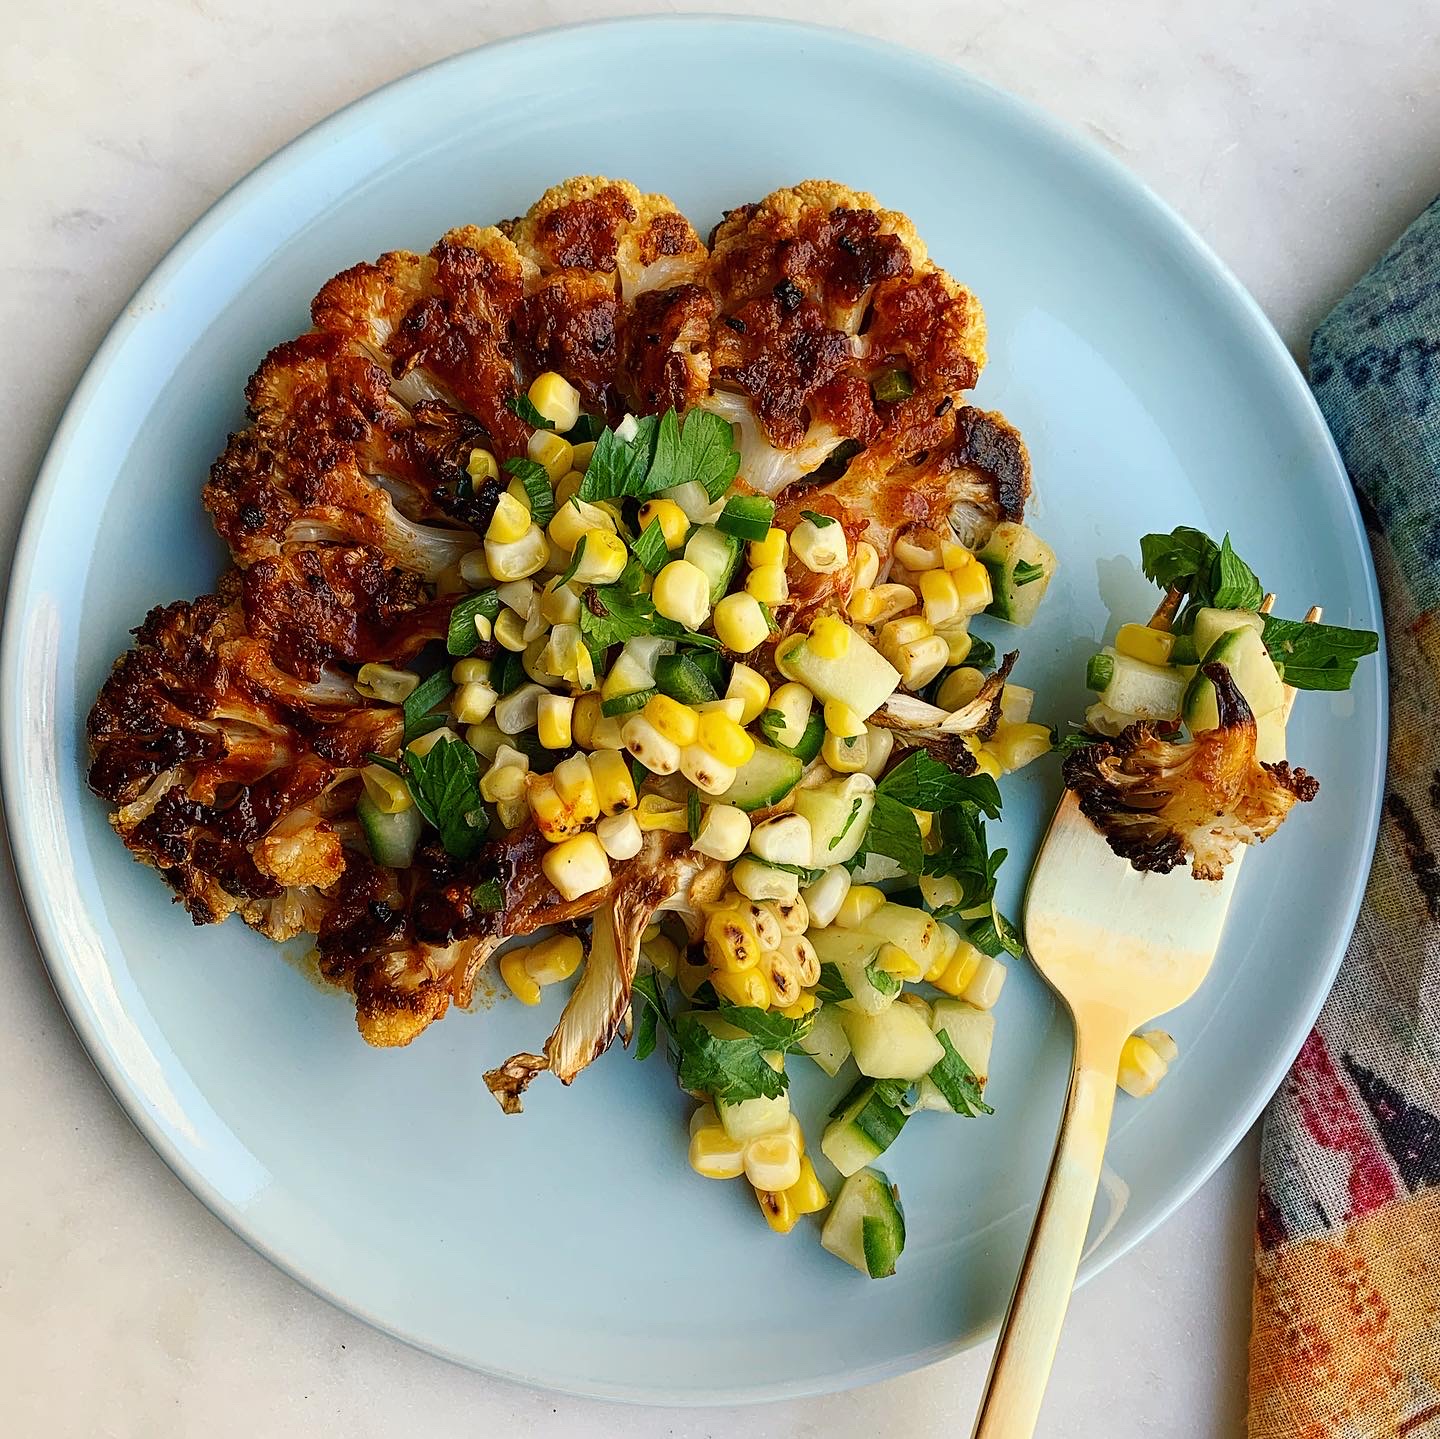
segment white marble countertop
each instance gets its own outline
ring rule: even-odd
[[[599,1436],[940,1435],[967,1431],[987,1360],[980,1351],[862,1393],[744,1411],[635,1410],[545,1395],[474,1375],[410,1350],[330,1308],[254,1255],[181,1187],[128,1124],[85,1059],[47,985],[6,868],[0,876],[0,951],[7,1018],[0,1050],[0,1236],[0,1434],[29,1436],[146,1436],[454,1435]],[[0,45],[4,203],[0,207],[0,378],[7,400],[0,547],[6,563],[35,471],[65,398],[120,306],[173,241],[224,189],[299,130],[381,83],[451,52],[526,29],[645,8],[601,0],[449,0],[398,7],[373,0],[107,0],[10,7]],[[832,1],[728,2],[728,8],[845,24],[942,55],[1042,105],[1108,147],[1193,223],[1248,285],[1298,354],[1314,322],[1440,187],[1440,22],[1432,0],[1391,0],[1360,17],[1345,0],[1214,0],[1206,7],[1151,0]],[[1253,1138],[1174,1219],[1075,1298],[1041,1431],[1052,1436],[1236,1436],[1243,1426],[1255,1161]]]

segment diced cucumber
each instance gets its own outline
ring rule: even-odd
[[[684,558],[702,571],[710,582],[710,601],[712,606],[724,596],[739,565],[743,550],[743,543],[737,536],[726,534],[713,525],[701,525],[692,532],[685,545]]]
[[[961,1000],[943,999],[933,1004],[932,1027],[935,1034],[946,1033],[956,1052],[974,1072],[983,1090],[987,1079],[995,1026],[995,1017],[992,1011],[981,1010]],[[934,1083],[927,1077],[920,1082],[918,1105],[922,1109],[952,1112],[951,1107]]]
[[[822,711],[812,709],[803,731],[794,745],[787,745],[774,737],[775,747],[786,753],[794,755],[807,765],[820,753],[824,740],[826,729]]]
[[[1056,567],[1056,558],[1051,547],[1026,526],[1016,522],[1004,521],[998,524],[978,557],[990,573],[993,597],[986,613],[1018,625],[1030,625],[1044,596]]]
[[[423,823],[419,809],[413,805],[399,813],[389,814],[383,812],[362,792],[356,803],[356,815],[362,827],[372,858],[381,866],[398,869],[411,866]]]
[[[791,1113],[788,1095],[783,1093],[773,1098],[762,1096],[731,1104],[718,1097],[714,1102],[723,1128],[731,1139],[744,1142],[759,1136],[784,1131],[789,1124]]]
[[[776,804],[789,793],[800,780],[804,767],[799,759],[762,744],[757,744],[750,760],[740,767],[732,784],[715,802],[732,805],[748,812]]]
[[[837,1074],[850,1054],[850,1045],[844,1031],[840,1010],[833,1004],[820,1005],[808,1033],[798,1043],[799,1050],[809,1056],[824,1072],[832,1077]]]
[[[655,683],[660,692],[688,705],[695,705],[715,700],[718,696],[706,674],[689,654],[671,654],[657,657],[655,669]]]
[[[1122,654],[1107,645],[1092,661],[1109,660],[1110,676],[1100,693],[1099,702],[1119,714],[1151,722],[1173,722],[1179,719],[1185,691],[1185,677],[1171,666],[1159,666]]]
[[[809,822],[812,838],[812,864],[826,868],[849,861],[858,852],[869,824],[875,801],[876,781],[863,774],[856,774],[799,791],[795,794],[795,811]]]
[[[1114,659],[1112,655],[1103,652],[1092,655],[1087,663],[1085,684],[1087,688],[1098,693],[1104,691],[1110,684],[1114,676]]]
[[[884,1099],[873,1081],[860,1080],[834,1110],[832,1119],[822,1135],[821,1151],[843,1176],[850,1176],[862,1169],[886,1150],[899,1134],[907,1119],[905,1113]]]
[[[1213,663],[1224,663],[1253,714],[1258,717],[1278,709],[1284,702],[1284,685],[1257,631],[1247,625],[1224,631],[1206,654],[1200,668],[1192,678],[1184,699],[1184,718],[1193,733],[1201,733],[1218,726],[1218,701],[1214,684],[1204,673],[1205,667]]]
[[[1257,718],[1256,758],[1259,762],[1273,764],[1282,762],[1286,759],[1285,720],[1284,711],[1281,707]]]
[[[704,675],[717,696],[724,695],[728,686],[730,674],[730,666],[717,650],[690,650],[686,656]]]
[[[880,1278],[892,1275],[905,1243],[905,1225],[895,1192],[884,1174],[872,1169],[863,1169],[847,1179],[831,1207],[821,1233],[821,1243],[830,1252],[870,1278]]]
[[[652,665],[647,663],[641,656],[631,652],[628,645],[617,658],[601,685],[602,700],[609,700],[640,692],[653,692],[656,683]]]
[[[917,1081],[925,1077],[931,1068],[944,1057],[944,1051],[923,1014],[908,1004],[893,1004],[878,1014],[846,1013],[843,1022],[857,1067],[862,1074],[871,1078]]]
[[[868,718],[895,692],[900,680],[899,672],[857,632],[853,632],[844,655],[834,659],[818,657],[809,646],[804,636],[796,636],[786,640],[775,652],[777,665],[787,678],[804,684],[824,703],[834,702],[846,704],[863,718]]]
[[[1195,657],[1206,655],[1221,635],[1231,630],[1243,627],[1253,628],[1259,634],[1263,629],[1263,620],[1259,614],[1251,611],[1203,607],[1196,612],[1192,632]]]

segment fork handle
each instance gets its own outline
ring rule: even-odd
[[[1034,1430],[1080,1260],[1102,1166],[1114,1102],[1119,1058],[1127,1031],[1112,1023],[1087,1024],[1078,1022],[1071,1082],[1052,1164],[1004,1324],[999,1337],[972,1439],[1029,1439]]]

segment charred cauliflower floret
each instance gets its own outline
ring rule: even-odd
[[[1064,766],[1065,785],[1077,794],[1082,812],[1101,830],[1112,850],[1138,870],[1166,873],[1189,860],[1196,879],[1219,879],[1239,844],[1260,843],[1274,833],[1295,803],[1309,801],[1318,793],[1318,782],[1302,770],[1255,760],[1256,727],[1254,718],[1224,664],[1210,664],[1202,672],[1215,686],[1220,724],[1187,742],[1168,742],[1146,724],[1133,724],[1116,738],[1085,745],[1067,757]]]

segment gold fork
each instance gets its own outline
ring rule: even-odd
[[[1080,813],[1074,793],[1067,793],[1057,810],[1029,880],[1023,925],[1031,960],[1068,1007],[1075,1029],[1072,1075],[1052,1164],[992,1363],[972,1439],[1028,1439],[1033,1434],[1086,1237],[1110,1126],[1122,1047],[1129,1036],[1190,997],[1206,976],[1220,939],[1245,847],[1240,848],[1219,881],[1196,881],[1185,868],[1166,875],[1138,873],[1112,853],[1096,828]],[[1152,618],[1151,626],[1168,630],[1180,598],[1171,593]],[[1308,623],[1320,619],[1318,606],[1305,616]],[[1295,692],[1286,687],[1287,718]],[[1274,595],[1260,607],[1267,613]]]

